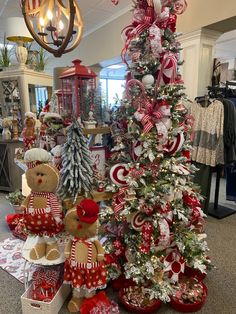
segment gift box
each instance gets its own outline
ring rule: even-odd
[[[160,300],[153,299],[151,300],[147,298],[143,303],[140,303],[142,296],[143,295],[139,294],[138,290],[140,287],[135,286],[131,286],[129,287],[120,289],[119,292],[119,301],[129,312],[134,313],[140,313],[147,314],[156,313],[156,312],[160,307],[162,303]]]

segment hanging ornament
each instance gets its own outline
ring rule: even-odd
[[[184,259],[177,250],[173,250],[173,251],[169,253],[165,259],[164,264],[165,267],[164,272],[169,272],[169,277],[175,282],[179,281],[179,276],[180,278],[181,273],[184,273],[185,267],[185,261]]]
[[[142,146],[140,141],[138,140],[137,140],[132,143],[131,154],[132,158],[134,162],[138,161],[139,158],[142,152]]]
[[[144,215],[139,211],[137,212],[132,216],[131,221],[131,225],[134,230],[139,231],[141,230],[146,220],[144,217]]]
[[[113,183],[118,186],[123,186],[127,185],[126,177],[129,173],[129,172],[127,164],[121,163],[119,163],[111,167],[110,172],[110,177]]]
[[[155,81],[154,77],[152,76],[154,75],[148,74],[144,75],[142,78],[142,82],[146,89],[148,89],[152,88]]]

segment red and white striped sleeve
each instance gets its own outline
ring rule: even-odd
[[[52,214],[54,218],[57,217],[62,218],[62,213],[61,209],[60,204],[56,196],[57,195],[51,194],[50,197],[50,203],[52,211]]]

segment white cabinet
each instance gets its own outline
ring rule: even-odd
[[[14,68],[9,67],[9,69],[4,70],[0,72],[0,114],[4,117],[13,114],[13,110],[17,111],[19,115],[23,118],[25,112],[30,111],[35,112],[38,106],[37,101],[38,97],[36,96],[38,91],[45,91],[49,99],[51,98],[53,81],[52,76],[42,72],[38,72],[31,70],[27,68]]]

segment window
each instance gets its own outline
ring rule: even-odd
[[[101,86],[102,92],[102,98],[105,102],[105,104],[111,106],[111,107],[115,105],[116,100],[117,96],[120,100],[122,98],[124,90],[125,90],[125,80],[121,79],[100,79]]]

